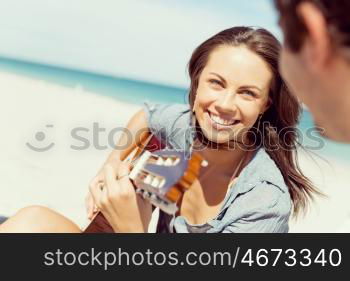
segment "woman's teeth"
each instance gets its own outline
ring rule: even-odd
[[[228,126],[232,125],[236,123],[236,120],[232,119],[231,120],[227,120],[220,118],[220,117],[209,113],[210,118],[216,123],[220,124],[221,125]]]

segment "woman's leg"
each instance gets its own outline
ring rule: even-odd
[[[80,229],[77,225],[67,218],[63,216],[48,208],[40,206],[29,206],[31,207],[26,207],[17,212],[14,216],[10,218],[0,225],[0,232],[7,233],[18,233],[22,232],[29,233],[81,233]]]

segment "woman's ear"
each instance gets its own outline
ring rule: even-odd
[[[272,104],[272,100],[271,97],[268,97],[268,99],[262,111],[261,110],[261,114],[264,114],[269,108]]]
[[[196,99],[197,101],[196,97],[195,97],[192,109],[193,114],[194,113],[196,109],[196,103],[197,105]],[[196,94],[196,96],[197,96],[197,95]]]

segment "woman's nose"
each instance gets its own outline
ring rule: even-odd
[[[232,93],[228,92],[224,94],[223,94],[216,104],[218,112],[219,111],[220,111],[224,113],[233,113],[237,111],[237,104],[236,93]]]

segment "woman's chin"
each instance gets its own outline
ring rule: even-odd
[[[230,142],[230,138],[227,137],[227,133],[226,136],[221,136],[221,134],[208,134],[204,133],[204,135],[210,142],[222,145],[223,144],[228,144]]]
[[[215,143],[219,145],[228,144],[237,139],[237,134],[235,131],[231,130],[222,130],[220,131],[206,124],[202,124],[205,126],[201,126],[201,130],[202,133],[206,139],[213,143]],[[200,124],[201,125],[201,121]]]

